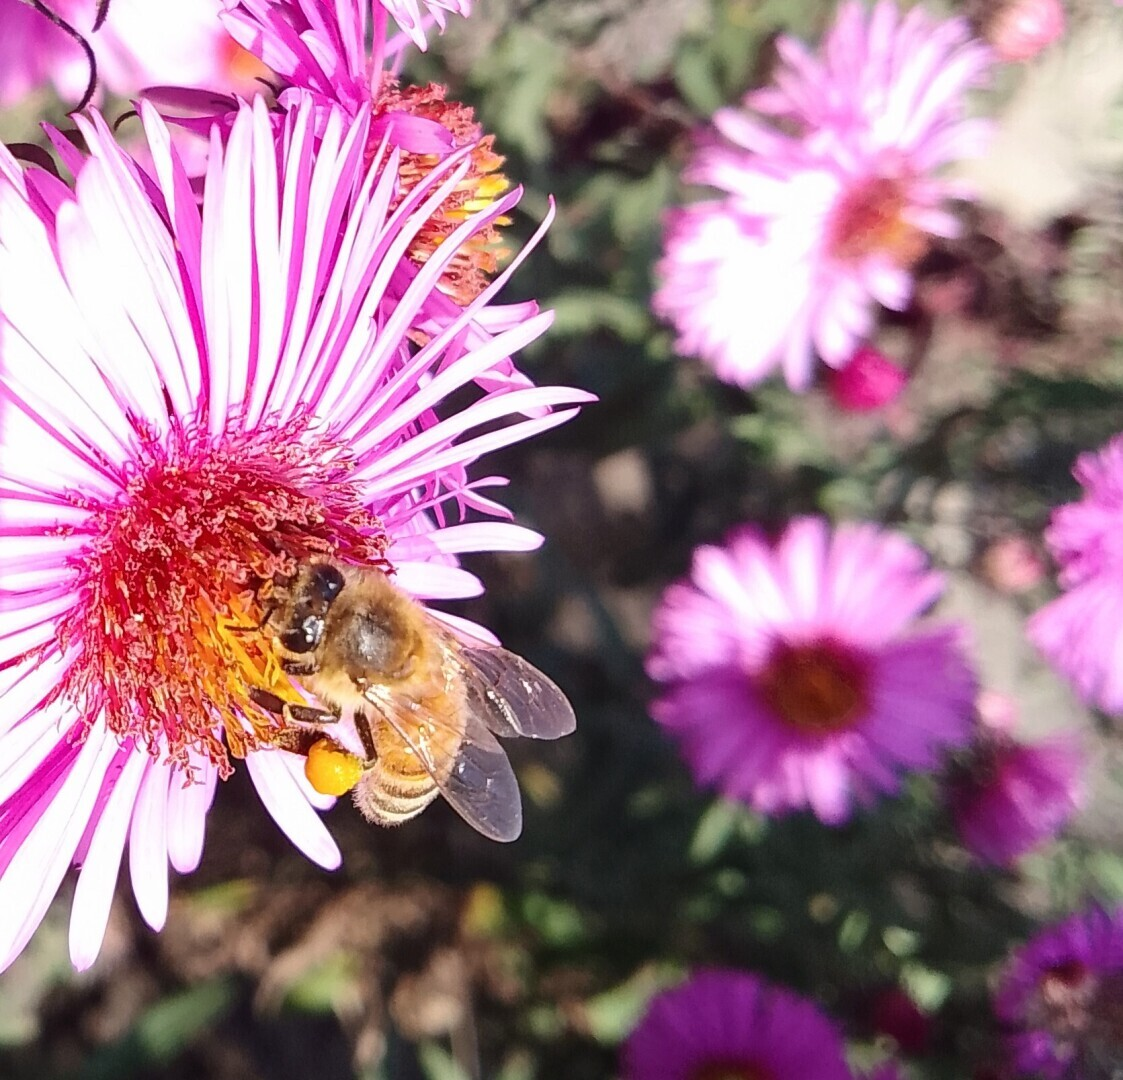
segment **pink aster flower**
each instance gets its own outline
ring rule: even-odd
[[[970,735],[974,680],[962,652],[959,626],[917,628],[913,622],[942,593],[943,577],[927,568],[924,553],[905,538],[867,524],[844,524],[833,530],[822,519],[802,518],[792,522],[773,545],[752,526],[735,532],[724,547],[706,546],[696,550],[690,579],[668,588],[653,618],[654,647],[647,664],[649,675],[663,687],[652,714],[675,738],[697,781],[770,815],[809,806],[823,822],[836,824],[849,818],[854,800],[868,801],[874,793],[896,791],[901,771],[934,769],[943,750],[964,743]]]
[[[156,81],[232,90],[248,88],[260,70],[251,57],[236,45],[219,22],[220,0],[177,0],[173,3],[153,3],[149,0],[112,0],[105,23],[95,34],[92,30],[98,0],[55,0],[47,5],[89,41],[97,60],[99,82],[115,94],[127,96]],[[66,100],[78,100],[86,89],[89,73],[86,55],[71,37],[21,0],[0,0],[0,106],[8,106],[38,87],[51,83]]]
[[[843,367],[874,327],[877,304],[901,310],[912,295],[911,265],[925,252],[930,235],[954,236],[958,222],[944,207],[948,199],[966,194],[960,186],[939,176],[940,168],[981,149],[983,129],[967,117],[966,89],[981,80],[989,65],[989,52],[972,38],[963,19],[935,20],[918,7],[903,16],[889,0],[881,0],[869,14],[856,1],[844,4],[817,57],[789,37],[779,43],[782,64],[773,87],[748,95],[742,108],[721,109],[714,117],[715,133],[707,139],[685,172],[686,181],[718,188],[725,196],[670,213],[653,308],[676,327],[678,349],[708,361],[721,379],[751,387],[779,368],[792,389],[805,389],[812,379],[814,353],[832,367]]]
[[[1063,35],[1066,21],[1064,7],[1060,0],[1005,0],[990,13],[984,23],[984,32],[999,59],[1009,62],[1023,62],[1031,60]]]
[[[147,104],[140,109],[154,171],[146,175],[116,144],[100,116],[76,119],[91,153],[87,159],[60,137],[57,147],[76,178],[73,188],[0,152],[0,692],[0,969],[10,963],[35,931],[70,864],[81,863],[70,924],[71,957],[84,969],[98,954],[124,848],[139,909],[154,929],[167,917],[167,864],[185,873],[197,864],[215,783],[242,760],[269,814],[300,850],[322,866],[335,867],[340,854],[315,811],[324,802],[304,782],[301,757],[269,747],[278,723],[252,703],[255,688],[300,702],[261,635],[245,632],[262,621],[259,583],[317,553],[393,570],[397,584],[423,600],[477,595],[481,584],[456,563],[461,551],[529,549],[540,541],[485,494],[501,477],[468,478],[468,468],[480,455],[557,425],[588,395],[563,388],[484,391],[472,381],[491,365],[544,332],[550,315],[532,316],[473,349],[463,330],[507,279],[505,274],[439,335],[417,335],[416,321],[448,258],[494,214],[509,211],[517,192],[464,224],[459,234],[398,292],[396,271],[421,221],[464,171],[453,157],[391,213],[397,160],[367,160],[368,117],[336,117],[317,130],[311,99],[288,112],[278,140],[262,101],[240,110],[225,146],[213,138],[201,209],[164,124]]]
[[[904,370],[882,353],[867,344],[862,344],[842,368],[831,371],[828,377],[827,386],[831,398],[842,410],[850,412],[870,412],[878,410],[898,398],[907,384],[907,376]]]
[[[717,969],[698,971],[684,983],[657,995],[622,1049],[623,1080],[699,1080],[703,1078],[745,1077],[775,1080],[851,1080],[841,1036],[835,1025],[811,1002],[789,991],[771,986],[752,973]]]
[[[1076,915],[1042,932],[1012,956],[994,1001],[995,1013],[1009,1029],[1009,1049],[1021,1074],[1052,1080],[1088,1080],[1112,1074],[1109,1067],[1123,1060],[1123,1034],[1118,1021],[1123,1012],[1123,910],[1109,912],[1097,907]]]
[[[1100,451],[1079,456],[1073,474],[1085,491],[1082,500],[1055,509],[1044,539],[1060,568],[1059,581],[1064,593],[1035,614],[1029,622],[1028,635],[1039,651],[1072,682],[1083,700],[1114,714],[1123,711],[1123,621],[1119,617],[1119,599],[1123,583],[1123,438],[1117,435]]]
[[[413,262],[423,265],[469,214],[493,204],[510,186],[500,169],[504,159],[494,152],[494,138],[484,133],[471,108],[448,99],[446,87],[432,83],[422,87],[405,85],[384,65],[388,58],[401,55],[402,40],[385,41],[388,9],[375,4],[372,28],[370,0],[226,0],[223,21],[234,39],[274,72],[279,113],[311,95],[320,120],[340,109],[349,117],[371,113],[367,151],[372,157],[384,143],[401,151],[399,170],[402,198],[438,163],[465,147],[471,148],[466,172],[419,232],[410,254]],[[510,222],[499,214],[456,253],[431,300],[430,314],[439,328],[483,290],[498,266],[500,227]],[[150,87],[147,96],[166,109],[187,114],[174,117],[177,124],[207,135],[215,124],[226,132],[239,106],[237,97],[173,86]],[[507,319],[499,308],[486,313],[497,326]],[[501,374],[525,382],[509,366]],[[512,313],[517,320],[528,315],[528,307]],[[367,40],[373,40],[373,52],[368,52]],[[494,328],[476,325],[475,332]]]
[[[1057,835],[1084,803],[1085,787],[1085,758],[1076,732],[1063,731],[1032,744],[1020,743],[1013,738],[1011,719],[1003,709],[999,724],[987,723],[988,707],[981,708],[977,736],[971,748],[956,762],[949,779],[947,794],[955,824],[966,847],[982,862],[1005,866]]]

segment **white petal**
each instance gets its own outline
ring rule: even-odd
[[[71,960],[77,970],[85,970],[92,965],[101,948],[112,902],[126,836],[135,805],[137,792],[146,769],[154,764],[144,748],[136,748],[128,757],[120,774],[116,780],[93,832],[75,891],[71,912],[69,943]]]
[[[310,859],[326,869],[335,869],[341,864],[341,856],[338,847],[316,812],[305,797],[300,787],[278,753],[267,750],[249,753],[245,759],[248,772],[266,809],[289,839]]]

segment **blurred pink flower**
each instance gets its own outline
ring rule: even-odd
[[[1024,62],[1032,59],[1061,37],[1065,29],[1065,10],[1061,0],[1004,0],[988,15],[984,23],[984,33],[999,59],[1008,62]]]
[[[1044,537],[1060,568],[1059,581],[1064,593],[1035,614],[1028,624],[1028,635],[1039,651],[1073,683],[1083,700],[1112,713],[1123,713],[1123,621],[1120,617],[1119,599],[1123,592],[1123,436],[1116,436],[1099,452],[1081,454],[1074,468],[1074,475],[1085,491],[1081,501],[1056,508]]]
[[[472,391],[478,374],[545,331],[549,313],[512,325],[479,349],[466,345],[465,326],[492,298],[521,259],[442,332],[418,342],[417,319],[446,262],[469,237],[518,201],[516,192],[468,222],[420,273],[397,274],[415,228],[463,172],[463,159],[449,158],[391,214],[397,163],[366,160],[369,117],[331,117],[318,136],[311,99],[293,106],[279,134],[260,99],[236,117],[226,145],[212,144],[201,210],[163,123],[147,103],[140,110],[154,168],[149,177],[117,146],[101,116],[76,117],[91,157],[57,135],[55,146],[77,178],[73,190],[38,168],[25,172],[0,148],[0,375],[5,411],[0,450],[0,969],[9,964],[35,931],[71,862],[82,864],[71,917],[70,956],[83,969],[98,956],[125,842],[134,892],[144,920],[159,929],[167,914],[167,862],[183,873],[197,865],[215,783],[241,758],[269,814],[307,857],[330,868],[340,855],[314,809],[325,801],[307,786],[298,757],[269,747],[274,722],[251,703],[250,686],[295,694],[258,638],[230,630],[254,623],[255,583],[283,565],[318,553],[393,567],[398,585],[425,600],[478,595],[480,582],[457,565],[458,552],[534,548],[540,537],[505,521],[456,522],[467,508],[494,518],[510,515],[483,492],[502,478],[468,479],[467,469],[480,455],[560,424],[588,394],[561,388]]]
[[[1043,582],[1046,575],[1046,567],[1044,559],[1035,546],[1024,536],[1017,534],[1009,534],[995,540],[986,547],[980,562],[980,571],[985,581],[995,589],[1003,593],[1017,594],[1029,591]]]
[[[339,107],[350,117],[373,113],[368,136],[368,154],[373,155],[384,142],[403,151],[400,172],[403,195],[435,165],[463,147],[472,147],[467,173],[418,234],[411,256],[416,264],[424,264],[438,245],[443,244],[470,212],[485,208],[511,186],[500,170],[504,159],[494,152],[494,138],[484,133],[471,108],[447,98],[446,88],[435,83],[420,87],[403,84],[385,67],[386,59],[403,44],[386,43],[387,8],[375,4],[372,28],[370,0],[227,0],[223,19],[233,37],[276,74],[278,104],[281,111],[310,93],[322,118]],[[439,323],[453,317],[485,287],[498,265],[500,226],[510,222],[497,215],[490,226],[461,248],[432,297],[431,314]],[[176,121],[205,135],[216,121],[224,131],[239,105],[236,98],[161,86],[150,97],[164,107],[191,111],[196,115]],[[510,365],[492,373],[527,383]],[[451,9],[467,11],[467,3],[453,5]],[[367,39],[373,40],[373,54],[368,53]],[[502,322],[501,311],[488,313]]]
[[[966,194],[961,185],[937,177],[940,167],[981,150],[985,127],[967,117],[966,89],[982,80],[989,67],[989,50],[972,40],[965,20],[935,20],[918,7],[902,17],[891,0],[881,0],[870,13],[854,0],[843,5],[817,57],[791,38],[780,39],[781,66],[773,87],[748,95],[742,108],[722,108],[714,117],[715,133],[701,147],[683,175],[688,182],[713,186],[726,196],[672,212],[667,219],[664,256],[658,264],[654,311],[675,325],[679,350],[710,362],[720,378],[748,387],[780,368],[792,389],[806,389],[812,378],[815,352],[831,367],[842,367],[873,329],[876,304],[901,310],[912,293],[911,265],[926,251],[929,235],[954,236],[958,223],[943,207],[948,199]]]
[[[844,524],[833,530],[820,518],[795,519],[772,546],[756,528],[743,527],[723,546],[697,549],[690,578],[667,589],[653,619],[654,646],[647,663],[648,674],[663,688],[651,711],[678,742],[697,782],[771,815],[808,806],[825,823],[838,824],[850,816],[853,802],[898,789],[900,771],[934,769],[943,750],[964,744],[970,736],[974,678],[963,656],[959,626],[916,628],[913,620],[943,592],[943,577],[927,568],[924,553],[905,538],[868,524]]]
[[[1108,911],[1096,906],[1045,929],[1012,956],[994,999],[995,1014],[1009,1032],[1009,1051],[1020,1076],[1040,1077],[1044,1080],[1086,1080],[1111,1075],[1111,1067],[1123,1059],[1123,1037],[1118,1026],[1123,1004],[1123,910]]]
[[[220,0],[176,0],[170,3],[155,3],[151,0],[112,0],[105,23],[96,33],[91,33],[98,0],[53,0],[47,5],[87,38],[96,55],[99,82],[116,95],[128,96],[157,81],[235,91],[248,89],[261,68],[228,35],[219,21]],[[9,106],[33,90],[50,83],[67,101],[79,99],[86,89],[89,72],[83,51],[69,36],[21,0],[0,0],[0,106]]]
[[[948,798],[953,818],[964,845],[982,862],[1004,867],[1057,835],[1082,806],[1085,793],[1085,758],[1076,732],[1061,732],[1033,744],[1019,743],[1005,733],[982,729],[974,745],[953,769],[948,782]]]
[[[740,1077],[784,1080],[852,1080],[840,1031],[813,1002],[785,989],[772,986],[754,974],[724,969],[699,970],[682,984],[657,994],[622,1049],[623,1080],[696,1080]]]
[[[827,386],[831,398],[840,409],[851,412],[864,412],[875,411],[897,399],[907,385],[907,375],[903,369],[879,351],[868,345],[861,345],[843,367],[829,372]]]

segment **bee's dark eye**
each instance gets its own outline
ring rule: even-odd
[[[290,652],[299,654],[313,651],[320,643],[323,637],[324,623],[321,618],[314,616],[308,616],[296,625],[290,627],[280,635],[281,644]]]
[[[309,592],[316,594],[323,600],[326,606],[337,597],[344,584],[344,579],[342,574],[335,566],[325,563],[315,565],[310,575],[309,586]]]

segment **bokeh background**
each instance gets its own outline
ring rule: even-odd
[[[777,381],[749,394],[718,383],[699,363],[675,357],[670,332],[648,313],[663,210],[686,195],[676,179],[698,125],[768,75],[778,31],[815,38],[834,13],[825,0],[476,0],[475,10],[407,68],[412,79],[447,81],[452,95],[472,103],[526,194],[513,230],[528,235],[554,195],[559,217],[506,298],[535,297],[558,313],[554,329],[526,358],[535,379],[587,387],[602,399],[572,424],[500,457],[518,519],[549,537],[540,554],[473,559],[488,594],[461,608],[554,677],[576,705],[579,733],[557,744],[511,747],[527,806],[525,835],[510,847],[484,841],[440,803],[399,831],[369,828],[345,801],[329,814],[345,866],[327,875],[294,853],[241,778],[220,791],[199,872],[175,882],[167,930],[151,934],[122,888],[99,962],[77,976],[66,958],[67,890],[25,953],[0,980],[0,1076],[7,1080],[189,1080],[602,1080],[616,1076],[617,1048],[655,991],[701,964],[746,968],[817,998],[843,1023],[859,1066],[896,1051],[917,1080],[981,1077],[997,1035],[987,997],[1000,961],[1038,925],[1091,900],[1123,900],[1123,744],[1111,721],[1087,713],[1024,641],[1024,618],[1052,595],[1051,577],[1012,588],[995,542],[1014,536],[1045,560],[1039,539],[1051,507],[1079,494],[1069,470],[1076,455],[1123,429],[1123,18],[1108,0],[1071,0],[1066,39],[1032,64],[1006,67],[979,106],[999,123],[991,155],[969,169],[982,194],[963,237],[935,248],[920,267],[913,307],[885,321],[876,343],[911,373],[904,396],[872,416],[842,414],[821,387],[797,397]],[[1008,871],[980,870],[954,838],[934,778],[914,777],[902,795],[832,830],[801,814],[776,822],[695,790],[674,749],[649,718],[643,665],[652,608],[664,586],[687,571],[691,549],[750,519],[771,527],[808,511],[891,523],[919,541],[951,578],[940,612],[968,621],[983,683],[1017,700],[1021,733],[1081,728],[1091,755],[1092,798],[1063,838]],[[42,96],[0,117],[4,140],[35,138],[30,119],[63,108]]]

